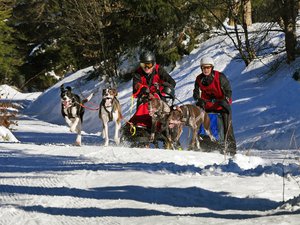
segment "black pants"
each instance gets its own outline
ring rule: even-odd
[[[237,154],[236,153],[236,148],[237,150],[236,143],[236,142],[233,130],[232,121],[232,117],[231,113],[222,112],[221,114],[224,126],[224,138],[225,146],[227,146],[226,151],[231,155]]]

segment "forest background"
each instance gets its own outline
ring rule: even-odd
[[[23,91],[43,91],[71,72],[90,66],[96,68],[90,77],[104,79],[109,77],[118,82],[130,79],[137,62],[138,53],[144,49],[152,50],[156,53],[157,61],[171,71],[182,56],[187,55],[200,43],[215,35],[221,30],[231,37],[235,47],[240,53],[238,57],[245,62],[246,67],[253,59],[264,57],[264,48],[260,44],[263,38],[274,32],[273,24],[278,24],[285,37],[285,47],[280,51],[285,51],[287,63],[293,62],[300,52],[296,34],[296,19],[300,4],[299,0],[265,0],[150,0],[48,0],[0,0],[0,84],[12,85]],[[249,35],[249,28],[251,23],[268,22],[268,26],[262,28],[258,35]],[[133,65],[125,69],[120,69],[123,61],[127,61],[126,65]],[[223,23],[226,19],[229,20],[230,28]]]

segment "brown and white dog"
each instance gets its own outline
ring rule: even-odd
[[[198,132],[201,124],[202,124],[208,136],[210,137],[211,141],[216,141],[215,137],[212,134],[210,130],[210,120],[208,114],[201,108],[195,105],[188,104],[177,107],[173,110],[170,113],[167,120],[167,127],[169,131],[168,134],[168,141],[171,142],[171,147],[175,143],[179,143],[179,139],[183,131],[183,126],[189,126],[192,130],[192,138],[190,144],[190,149],[195,149],[196,146],[200,150],[200,144],[198,136]],[[169,135],[177,131],[177,135]]]
[[[81,100],[79,96],[76,94],[72,93],[72,89],[70,86],[64,87],[63,83],[60,88],[61,92],[60,96],[61,100],[61,113],[69,127],[71,132],[76,132],[77,134],[75,145],[80,146],[81,146],[81,132],[83,119],[84,111],[83,104],[87,102],[92,98],[93,94],[93,93],[87,98],[83,100]]]
[[[101,119],[103,126],[102,136],[105,140],[104,146],[108,146],[109,142],[108,128],[108,124],[111,120],[115,122],[115,129],[114,140],[116,144],[120,144],[120,134],[122,115],[121,110],[121,106],[117,98],[118,93],[116,89],[114,88],[106,88],[108,89],[103,89],[102,94],[102,100],[100,104],[99,113],[99,118]]]
[[[151,117],[152,122],[150,140],[148,141],[152,142],[155,141],[155,134],[158,132],[157,129],[160,123],[162,131],[164,128],[165,130],[167,117],[168,116],[171,110],[169,105],[167,103],[160,99],[156,98],[151,94],[149,95],[149,99],[148,106],[149,114]]]

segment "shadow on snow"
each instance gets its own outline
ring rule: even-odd
[[[87,190],[83,189],[63,187],[34,187],[10,185],[0,185],[0,190],[2,194],[13,194],[36,195],[59,196],[91,199],[104,200],[114,200],[118,201],[125,200],[130,200],[145,203],[161,205],[168,205],[176,207],[201,207],[219,211],[227,210],[262,211],[273,209],[279,206],[280,203],[266,199],[258,198],[240,198],[229,196],[227,192],[215,192],[196,187],[179,188],[175,187],[146,187],[130,185],[124,186],[118,186],[100,187]],[[59,213],[64,214],[64,208],[60,208]],[[110,215],[106,214],[108,216],[116,216],[112,210]],[[130,216],[134,214],[128,212],[126,216]],[[47,213],[52,214],[51,207]],[[120,216],[123,214],[120,211]]]

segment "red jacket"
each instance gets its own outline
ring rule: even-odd
[[[163,88],[162,84],[165,82],[169,83],[173,88],[174,88],[176,84],[173,78],[161,67],[157,64],[156,64],[154,69],[152,73],[150,74],[146,74],[141,67],[137,69],[133,78],[133,95],[137,94],[138,91],[141,86],[149,88],[149,89],[151,93],[155,93],[157,91],[157,87],[158,88],[160,92]]]
[[[224,108],[218,104],[221,101],[225,100],[230,104],[232,103],[231,94],[232,93],[230,85],[228,80],[225,75],[221,73],[218,71],[213,71],[211,75],[209,75],[210,80],[209,82],[205,84],[204,79],[209,78],[202,74],[198,75],[195,82],[194,94],[193,95],[194,99],[198,100],[200,98],[204,100],[205,102],[205,110],[208,111],[220,111]]]

